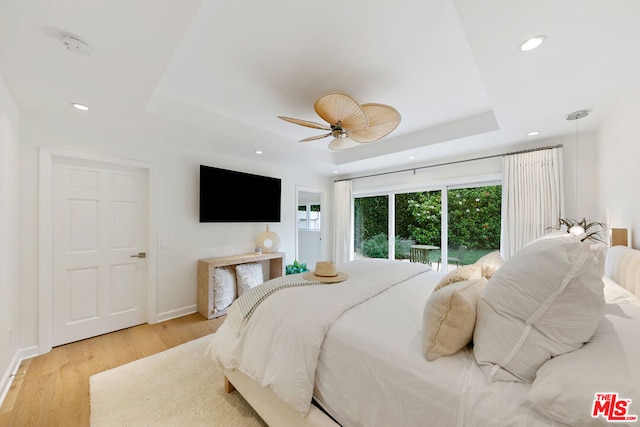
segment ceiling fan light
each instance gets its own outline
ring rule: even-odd
[[[361,145],[361,144],[349,138],[335,138],[329,145],[329,150],[340,151],[353,148]]]
[[[303,139],[299,142],[309,142],[331,136],[335,139],[328,145],[330,150],[342,150],[356,147],[362,144],[376,141],[386,136],[396,128],[400,121],[400,115],[394,108],[384,104],[371,103],[360,105],[351,97],[341,92],[332,92],[318,98],[314,104],[315,111],[330,127],[314,122],[282,116],[277,116],[282,120],[310,128],[329,130],[328,134],[314,136]]]

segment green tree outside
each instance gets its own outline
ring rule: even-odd
[[[479,187],[449,190],[448,201],[449,222],[448,226],[449,246],[457,247],[464,245],[471,249],[498,249],[500,245],[501,215],[501,206],[502,186],[496,186]]]
[[[355,251],[366,255],[363,250],[363,242],[376,236],[381,234],[385,236],[385,240],[388,233],[388,196],[380,196],[357,198],[354,201],[354,243]]]

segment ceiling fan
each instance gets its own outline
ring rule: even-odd
[[[327,125],[311,121],[281,116],[278,118],[292,123],[307,127],[329,131],[328,133],[303,139],[299,142],[307,142],[317,140],[331,136],[335,138],[330,142],[329,148],[333,150],[343,150],[379,140],[394,130],[400,122],[400,114],[391,106],[375,103],[359,104],[347,94],[340,92],[331,92],[322,96],[315,101],[314,108],[317,114],[330,125]]]

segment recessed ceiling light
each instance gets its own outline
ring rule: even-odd
[[[333,173],[336,174],[339,172],[336,170],[334,170]]]
[[[529,51],[534,49],[538,47],[545,41],[546,37],[547,36],[541,35],[526,39],[528,40],[524,41],[520,46],[521,51]]]
[[[71,103],[71,106],[79,110],[84,111],[88,111],[90,108],[87,106],[83,104],[77,103]]]
[[[527,133],[528,136],[535,136],[540,134],[542,132],[538,131],[532,131]]]
[[[263,152],[259,150],[257,150],[256,149],[255,154],[259,154],[257,155],[263,154]]]
[[[415,159],[415,156],[409,156],[408,159],[411,160]]]

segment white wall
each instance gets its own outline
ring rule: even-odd
[[[269,224],[271,230],[279,234],[281,241],[280,251],[285,252],[287,263],[294,260],[296,223],[295,188],[301,186],[330,190],[330,179],[313,176],[294,165],[277,165],[260,162],[258,156],[255,162],[230,157],[206,147],[215,147],[215,136],[190,129],[161,126],[156,134],[145,134],[132,131],[111,131],[77,121],[71,122],[33,115],[23,114],[21,125],[21,145],[20,154],[22,175],[20,191],[21,239],[21,301],[29,301],[20,305],[19,321],[24,333],[20,346],[25,347],[36,345],[38,341],[38,273],[36,269],[38,248],[38,178],[38,152],[40,145],[66,151],[129,159],[150,163],[154,166],[158,238],[164,240],[166,247],[158,250],[158,269],[157,312],[161,320],[195,311],[197,300],[197,259],[253,252],[256,238],[266,225],[261,223],[230,224],[198,223],[198,211],[199,165],[202,164],[282,178],[282,222]]]
[[[539,140],[532,144],[513,147],[494,153],[479,154],[467,157],[479,157],[537,147],[563,145],[565,205],[565,217],[579,219],[586,218],[595,221],[604,221],[598,211],[598,200],[597,196],[598,180],[597,168],[598,164],[597,154],[598,150],[596,133],[570,135],[565,137]],[[394,189],[424,190],[425,186],[432,187],[462,184],[473,181],[479,177],[501,176],[502,168],[502,158],[493,158],[415,170],[394,174],[362,179],[353,180],[353,193],[362,194],[379,189],[396,190]],[[414,165],[418,168],[423,165]]]
[[[424,189],[425,185],[429,187],[435,187],[449,184],[453,182],[460,183],[466,180],[481,176],[498,176],[501,172],[501,158],[490,159],[453,165],[432,167],[425,169],[419,169],[414,172],[409,171],[354,180],[352,186],[353,194],[366,193],[374,189],[387,189],[391,190],[400,189],[417,190]]]
[[[18,349],[38,345],[38,274],[37,269],[38,233],[37,189],[38,147],[43,146],[69,151],[144,161],[154,165],[158,237],[166,241],[166,249],[159,250],[157,311],[161,319],[194,311],[196,303],[196,262],[199,258],[251,252],[258,233],[264,229],[264,224],[198,224],[198,164],[205,164],[283,178],[282,223],[269,225],[271,229],[280,235],[287,262],[293,261],[296,226],[295,186],[325,189],[325,214],[332,211],[332,179],[313,176],[296,165],[278,165],[230,157],[215,151],[215,137],[189,129],[162,126],[153,134],[132,131],[112,131],[82,122],[82,118],[72,121],[23,113],[20,118],[20,185],[18,193],[14,184],[17,176],[17,110],[4,86],[0,89],[1,109],[6,117],[0,124],[0,132],[11,135],[8,139],[3,136],[1,149],[3,182],[0,192],[2,199],[19,197],[20,235],[20,287],[2,287],[3,292],[14,293],[1,301],[22,302],[16,312],[3,309],[0,318],[0,349],[8,339],[6,317],[15,316],[14,337],[18,337]],[[609,222],[599,210],[598,195],[597,151],[599,140],[593,135],[580,135],[578,147],[575,136],[538,142],[537,146],[563,143],[565,148],[566,217],[586,217]],[[421,171],[414,176],[410,173],[395,176],[399,185],[408,183],[417,185],[421,182],[439,182],[464,175],[473,176],[500,173],[500,159]],[[15,249],[18,245],[16,227],[18,212],[13,210],[6,214],[3,203],[0,226],[10,229],[10,238],[2,240],[3,248],[12,248],[14,258],[0,258],[3,275],[15,278],[19,274],[9,266],[15,264]],[[628,135],[638,128],[630,120],[621,124],[616,120],[609,124],[607,133]],[[326,215],[327,230],[324,251],[330,255],[332,246],[331,215]],[[354,181],[354,189],[362,189],[364,181]],[[620,204],[626,196],[616,192],[615,197]],[[388,176],[378,181],[388,186],[391,182]],[[574,185],[576,175],[581,185]],[[604,192],[614,184],[606,184]],[[4,353],[0,350],[0,363]]]
[[[601,128],[599,134],[599,173],[600,177],[599,196],[599,207],[601,215],[610,227],[631,229],[632,239],[632,247],[640,249],[640,192],[637,187],[640,180],[640,169],[637,164],[640,159],[640,144],[638,140],[640,133],[640,99],[637,94],[630,94],[627,98],[620,100],[616,108],[611,111],[605,123]]]
[[[19,178],[18,159],[18,141],[19,117],[18,108],[2,77],[0,77],[0,403],[3,398],[11,371],[15,368],[17,349],[17,337],[16,308],[18,301],[17,297],[19,284],[18,253],[19,244],[18,233],[19,218],[18,199],[18,182]]]

